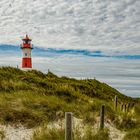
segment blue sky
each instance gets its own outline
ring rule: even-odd
[[[19,47],[21,43],[21,39],[27,32],[33,40],[34,48],[32,55],[33,55],[33,62],[34,68],[46,72],[49,68],[55,73],[59,75],[65,75],[78,78],[93,78],[95,77],[99,80],[106,82],[119,90],[128,95],[140,97],[139,89],[140,81],[140,15],[140,0],[61,0],[40,0],[0,0],[0,65],[8,65],[15,66],[21,64],[21,51]]]

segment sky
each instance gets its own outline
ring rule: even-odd
[[[135,97],[140,97],[140,54],[140,0],[61,0],[0,0],[0,65],[10,65],[12,66],[21,65],[21,51],[19,45],[22,43],[21,40],[27,33],[32,38],[34,47],[32,54],[33,58],[33,67],[46,73],[48,69],[59,75],[64,75],[77,78],[94,78],[107,83],[127,95]]]

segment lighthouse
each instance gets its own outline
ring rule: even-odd
[[[23,43],[21,44],[22,54],[23,54],[22,61],[22,68],[27,69],[31,69],[32,67],[32,63],[31,52],[32,48],[33,50],[31,42],[32,41],[28,36],[27,34],[26,37],[22,39]]]

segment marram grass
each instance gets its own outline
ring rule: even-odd
[[[50,122],[56,121],[64,118],[65,112],[73,112],[73,115],[77,118],[82,119],[85,124],[93,125],[96,123],[96,119],[99,118],[101,105],[105,103],[105,119],[110,121],[119,129],[128,132],[135,131],[139,128],[140,124],[140,100],[131,98],[124,95],[119,92],[115,89],[111,87],[104,83],[102,83],[95,79],[76,80],[76,79],[65,77],[59,77],[54,74],[50,72],[46,74],[39,71],[34,70],[28,71],[23,71],[15,68],[7,67],[1,67],[0,70],[0,123],[4,124],[17,125],[21,124],[28,128],[33,128],[41,126],[45,123]],[[120,108],[122,103],[127,103],[130,102],[134,102],[135,105],[131,111],[127,113],[122,112]],[[114,98],[116,94],[119,100],[118,111],[114,111]],[[55,135],[59,137],[59,134],[61,134],[62,130],[52,130],[51,134],[52,133],[58,133]],[[40,135],[46,135],[43,131]],[[93,138],[96,136],[96,139],[98,135],[94,135]]]

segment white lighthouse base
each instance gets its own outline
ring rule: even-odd
[[[31,68],[19,68],[24,71],[30,71],[34,69]]]

